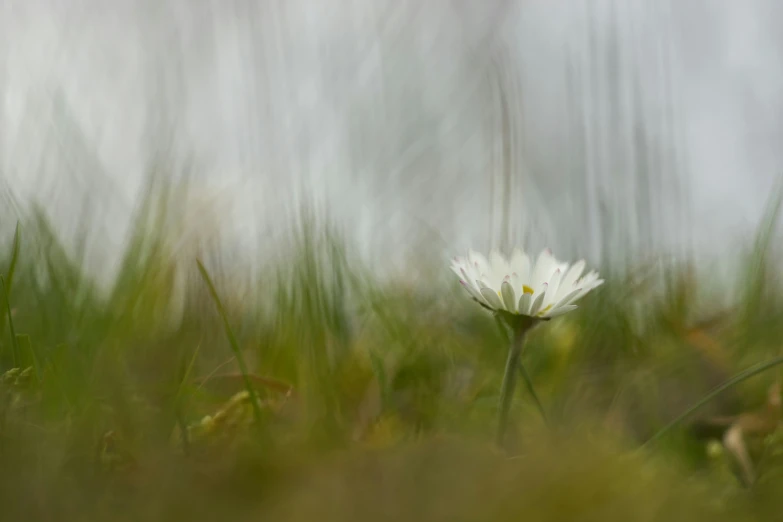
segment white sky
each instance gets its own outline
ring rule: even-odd
[[[548,244],[571,255],[595,255],[599,230],[595,217],[600,197],[617,207],[616,226],[640,227],[653,220],[657,247],[691,236],[703,252],[718,253],[754,230],[774,180],[782,175],[783,37],[777,26],[783,11],[776,0],[589,0],[432,1],[396,0],[349,1],[154,0],[0,0],[0,174],[16,194],[41,201],[64,232],[74,231],[88,194],[100,204],[91,211],[107,247],[121,244],[153,144],[163,135],[155,120],[175,120],[178,162],[189,156],[207,190],[229,200],[225,226],[239,237],[274,235],[282,214],[293,206],[301,185],[323,198],[370,258],[398,262],[400,253],[438,236],[447,251],[497,243],[503,175],[497,76],[509,94],[513,148],[512,240],[528,237],[531,249]],[[661,150],[650,166],[657,213],[644,217],[630,195],[643,191],[635,173],[640,157],[629,148],[635,127],[642,127]],[[589,56],[589,23],[595,28],[599,60]],[[633,81],[639,82],[640,114],[632,115]],[[689,200],[686,221],[677,210],[685,194]],[[607,57],[614,37],[618,47],[616,63]],[[667,99],[677,125],[667,123]],[[595,132],[578,134],[584,124]]]

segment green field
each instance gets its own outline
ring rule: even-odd
[[[281,521],[435,520],[704,521],[780,520],[783,512],[783,439],[775,434],[753,447],[759,476],[753,488],[743,488],[725,454],[708,452],[708,444],[689,436],[688,419],[648,445],[643,443],[718,385],[747,368],[783,355],[783,269],[775,242],[778,205],[773,202],[755,238],[738,247],[734,283],[712,276],[692,260],[656,259],[598,268],[607,282],[583,299],[578,310],[533,330],[523,360],[546,415],[545,422],[528,389],[520,384],[512,407],[509,449],[502,451],[493,445],[499,390],[509,340],[493,316],[468,299],[436,252],[424,252],[408,274],[379,278],[323,216],[303,212],[282,243],[268,246],[277,253],[251,277],[204,240],[173,250],[182,226],[169,193],[146,199],[118,274],[109,289],[96,284],[79,256],[70,254],[39,210],[29,210],[0,223],[0,270],[4,282],[0,312],[0,506],[4,520],[272,520]],[[693,415],[729,414],[759,407],[779,371],[776,366],[725,390]]]

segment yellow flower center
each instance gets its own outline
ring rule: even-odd
[[[523,285],[523,293],[526,294],[531,294],[531,296],[534,292],[534,290],[530,287],[526,285]]]

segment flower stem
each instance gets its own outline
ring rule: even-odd
[[[496,441],[499,446],[504,446],[509,413],[515,387],[518,368],[523,350],[526,334],[532,324],[530,321],[520,321],[518,324],[514,325],[513,336],[507,359],[501,390],[499,407],[498,426]]]

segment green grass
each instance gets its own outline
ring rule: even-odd
[[[752,490],[742,489],[721,459],[708,458],[705,445],[689,440],[680,424],[649,446],[641,445],[710,391],[742,370],[781,355],[783,296],[779,267],[770,262],[779,203],[775,201],[749,255],[730,309],[710,325],[704,321],[726,310],[711,307],[714,289],[699,286],[687,260],[652,270],[611,270],[606,284],[584,299],[581,309],[531,331],[523,360],[541,404],[522,386],[518,387],[510,417],[511,456],[498,451],[492,442],[507,339],[490,315],[466,298],[442,266],[417,267],[417,273],[445,275],[427,279],[382,281],[352,255],[352,248],[322,216],[305,212],[293,219],[287,241],[255,280],[224,259],[214,245],[199,237],[179,251],[172,248],[185,226],[181,202],[188,190],[153,189],[142,206],[117,277],[107,289],[94,282],[80,258],[69,254],[40,209],[19,216],[19,223],[0,229],[0,273],[4,278],[0,315],[0,505],[7,520],[324,520],[777,520],[781,509],[783,442],[772,439],[761,462],[761,480]],[[728,389],[703,406],[704,411],[732,412],[759,404],[778,369],[771,369]]]

